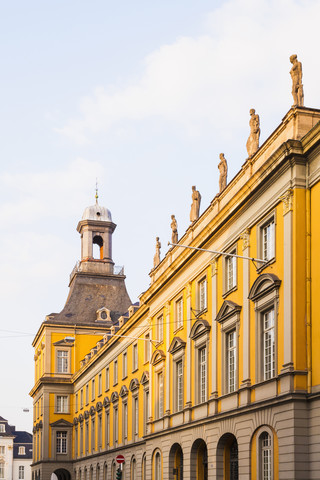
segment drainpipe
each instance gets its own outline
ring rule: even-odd
[[[311,325],[311,191],[309,187],[306,190],[306,330],[307,364],[307,389],[308,393],[311,393],[312,381],[312,362]]]

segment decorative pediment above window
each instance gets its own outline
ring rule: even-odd
[[[165,360],[165,355],[163,351],[161,350],[155,350],[152,355],[150,362],[153,365],[155,365]]]
[[[242,307],[239,305],[231,301],[227,300],[225,300],[222,305],[217,315],[216,320],[217,322],[222,323],[226,320],[235,315],[238,315],[240,312]]]
[[[110,310],[105,307],[102,307],[96,311],[97,317],[96,316],[96,321],[112,322],[110,314]]]
[[[75,417],[73,420],[73,424],[76,425],[80,422],[79,421],[78,417]]]
[[[83,414],[80,414],[78,418],[79,422],[82,423],[84,419],[84,418]]]
[[[106,396],[103,401],[103,406],[104,408],[109,407],[110,403],[110,400],[108,396]]]
[[[93,416],[96,412],[95,408],[96,407],[92,406],[90,408],[90,415]]]
[[[209,333],[211,328],[211,327],[207,321],[202,319],[198,319],[193,325],[190,332],[190,337],[193,341],[194,340],[201,336]]]
[[[144,385],[149,382],[149,373],[148,371],[144,371],[141,378],[140,383],[140,384]]]
[[[120,390],[120,397],[122,397],[122,398],[128,395],[129,391],[127,387],[124,385],[123,385]]]
[[[90,415],[88,410],[85,410],[84,413],[84,418],[87,419],[89,418],[89,414]]]
[[[101,411],[103,407],[102,402],[98,401],[100,402],[97,402],[96,406],[96,410],[97,412]]]
[[[186,343],[186,342],[181,339],[181,338],[177,336],[173,338],[173,339],[168,350],[169,353],[173,354],[180,350],[185,349]]]
[[[136,378],[135,378],[131,380],[129,387],[130,391],[133,391],[139,388],[140,384],[138,379]]]
[[[253,284],[250,290],[248,298],[251,300],[255,301],[261,297],[264,296],[280,287],[281,281],[276,275],[269,273],[265,273],[258,276],[258,277]]]
[[[51,427],[63,427],[61,428],[72,427],[73,425],[73,424],[69,422],[64,419],[60,419],[50,424]]]
[[[111,396],[110,401],[113,403],[117,402],[119,400],[119,396],[117,392],[113,392]]]

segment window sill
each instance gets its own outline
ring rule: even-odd
[[[138,367],[134,369],[133,368],[132,373],[136,373],[134,372],[138,371]]]
[[[276,260],[274,256],[273,258],[268,261],[268,262],[263,264],[258,268],[256,269],[257,273],[260,273],[266,268],[270,265],[274,263],[275,263]]]
[[[172,332],[175,334],[183,329],[185,327],[182,325],[178,327]]]
[[[208,312],[208,308],[207,306],[201,310],[195,315],[197,319],[198,318],[202,316],[202,315]]]
[[[228,295],[232,293],[238,289],[238,286],[236,285],[230,289],[223,294],[222,297],[222,298],[226,298]]]
[[[126,375],[122,377],[122,381],[123,380],[127,379],[128,375]]]

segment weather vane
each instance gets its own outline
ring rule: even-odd
[[[96,195],[95,193],[96,204],[98,204],[98,186],[97,177],[96,180]]]

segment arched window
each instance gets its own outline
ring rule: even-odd
[[[103,240],[101,236],[99,235],[95,235],[93,239],[93,257],[97,259],[103,259]]]
[[[107,480],[107,476],[108,470],[106,463],[104,466],[103,475],[103,480]]]
[[[136,464],[136,460],[134,457],[131,462],[131,480],[137,480]]]
[[[260,435],[259,440],[260,464],[260,478],[263,480],[272,480],[272,446],[271,437],[268,432],[265,431]]]
[[[162,476],[161,475],[161,456],[160,452],[157,452],[155,456],[155,480],[161,480]]]
[[[142,480],[146,480],[146,454],[144,454],[142,460]]]

